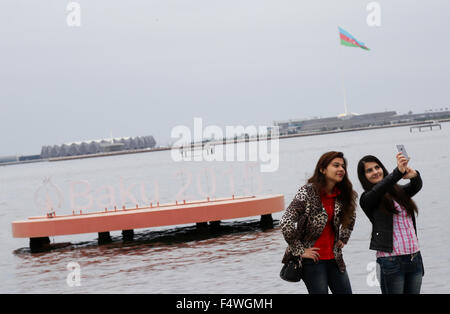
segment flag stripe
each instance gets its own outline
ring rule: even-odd
[[[345,41],[341,39],[341,45],[352,47],[360,47],[356,45],[349,42]]]
[[[355,39],[352,35],[340,27],[338,27],[341,34],[344,34],[346,37]]]
[[[342,40],[346,42],[350,43],[356,46],[359,46],[359,44],[355,39],[351,38],[348,37],[343,34],[340,34],[341,41]]]
[[[353,37],[349,37],[346,35],[342,33],[340,35],[341,39],[344,39],[345,40],[353,43],[360,46],[365,46],[365,44],[361,42],[360,42]]]
[[[364,49],[368,49],[367,48],[364,44],[364,43],[359,42],[355,39],[353,38],[349,38],[343,34],[341,32],[340,36],[341,40],[341,44],[343,44],[343,42],[346,42],[350,44],[355,47],[359,47]]]

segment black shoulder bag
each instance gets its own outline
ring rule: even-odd
[[[293,257],[295,258],[290,260],[285,264],[284,264],[280,272],[280,278],[284,280],[290,282],[299,282],[302,278],[302,268],[297,257]]]

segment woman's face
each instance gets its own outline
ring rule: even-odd
[[[333,183],[338,183],[342,181],[346,173],[344,160],[341,158],[335,158],[328,164],[327,168],[323,169],[322,172],[325,176],[326,180]]]
[[[381,181],[384,177],[383,169],[375,162],[366,162],[364,163],[365,167],[365,174],[366,178],[370,183],[375,184]]]

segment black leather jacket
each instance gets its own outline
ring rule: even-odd
[[[370,249],[380,251],[392,253],[393,249],[393,214],[381,208],[380,209],[381,201],[386,192],[398,182],[403,176],[401,172],[396,167],[393,172],[387,176],[370,190],[364,192],[360,198],[360,205],[372,224],[372,232],[370,245]],[[418,175],[410,180],[410,183],[400,186],[406,193],[410,198],[422,189],[422,180],[418,171],[416,171]],[[416,234],[417,234],[416,222],[413,214],[412,218]]]

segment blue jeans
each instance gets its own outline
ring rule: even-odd
[[[419,294],[421,288],[423,273],[423,264],[420,252],[414,254],[377,258],[377,262],[380,267],[380,286],[383,294]]]
[[[303,259],[302,263],[303,271],[303,278],[309,294],[328,294],[328,286],[333,294],[352,294],[352,291],[348,275],[346,271],[342,273],[339,269],[335,259],[327,260],[320,260],[316,263],[311,259]]]

